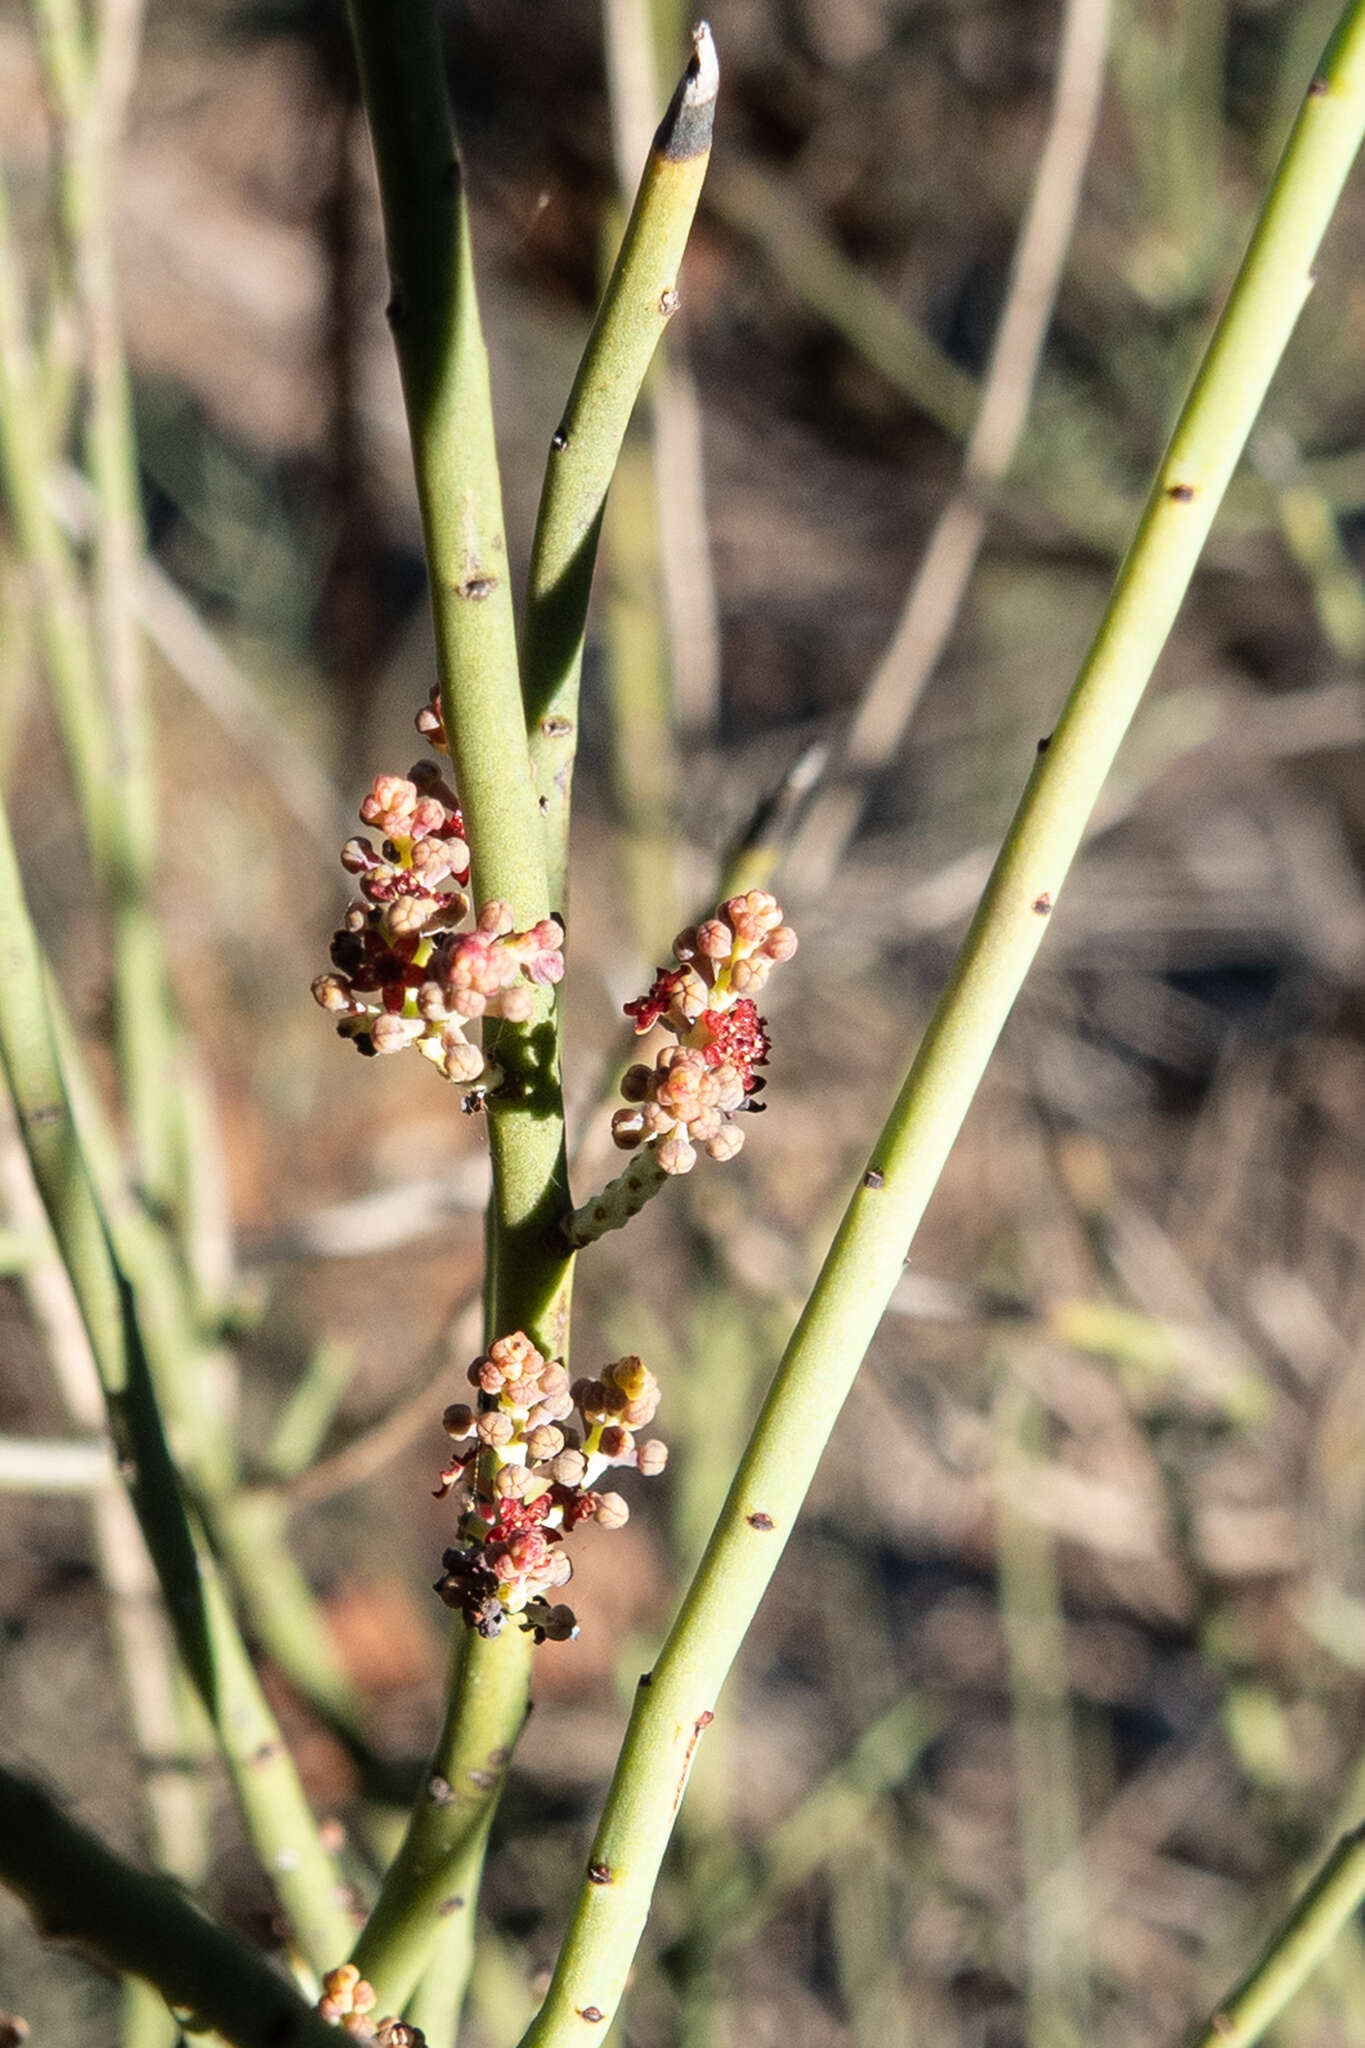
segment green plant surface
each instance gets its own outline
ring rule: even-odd
[[[0,811],[0,1054],[34,1177],[74,1289],[104,1390],[114,1444],[159,1580],[178,1647],[221,1746],[251,1839],[284,1904],[301,1951],[319,1968],[341,1958],[353,1934],[336,1869],[321,1842],[296,1773],[251,1665],[210,1552],[182,1490],[165,1436],[143,1338],[135,1287],[121,1266],[73,1114],[46,994],[44,965],[29,917],[7,819]]]
[[[1365,0],[1347,10],[1296,122],[1234,286],[1171,438],[1099,627],[1054,731],[1040,747],[1022,799],[935,1012],[782,1360],[710,1543],[654,1668],[643,1677],[590,1858],[597,1879],[583,1885],[544,2005],[524,2037],[524,2048],[551,2048],[596,2037],[618,2008],[696,1746],[791,1530],[826,1440],[901,1272],[908,1248],[1047,924],[1104,780],[1166,640],[1216,511],[1311,285],[1311,265],[1365,128]]]
[[[578,723],[578,698],[588,601],[605,503],[636,401],[659,340],[679,303],[678,274],[709,161],[719,71],[711,32],[704,22],[694,32],[693,56],[656,133],[621,246],[551,449],[533,547],[523,629],[523,670],[529,745],[542,812],[552,901],[561,910],[565,901],[569,812]]]
[[[48,1939],[75,1942],[118,1970],[155,1985],[174,2009],[214,2028],[237,2048],[336,2048],[338,2035],[270,1964],[206,1918],[173,1880],[147,1875],[109,1850],[103,1842],[67,1818],[43,1790],[0,1766],[0,1876],[23,1900]]]

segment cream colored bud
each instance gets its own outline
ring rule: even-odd
[[[696,1162],[697,1152],[681,1135],[662,1140],[657,1147],[656,1156],[661,1170],[670,1175],[681,1175],[691,1171]]]
[[[629,1519],[629,1508],[623,1497],[614,1492],[607,1492],[600,1496],[593,1518],[601,1526],[608,1529],[621,1528]]]
[[[645,1476],[655,1476],[665,1468],[668,1455],[668,1446],[660,1439],[650,1439],[637,1447],[636,1460],[637,1469]]]
[[[745,1132],[740,1125],[732,1122],[724,1125],[718,1133],[706,1142],[705,1150],[712,1159],[723,1162],[735,1157],[742,1148],[745,1141]]]

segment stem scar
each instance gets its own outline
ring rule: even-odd
[[[1053,901],[1051,893],[1044,891],[1034,901],[1032,907],[1034,913],[1040,916],[1049,916],[1053,907]]]
[[[1166,491],[1166,496],[1173,501],[1181,503],[1187,503],[1192,501],[1196,495],[1195,486],[1186,482],[1179,482],[1169,486]]]
[[[681,1802],[693,1756],[702,1733],[714,1720],[714,1711],[704,1710],[693,1723],[674,1795],[673,1812],[677,1812]]]
[[[596,1861],[589,1864],[587,1873],[589,1882],[596,1886],[610,1885],[613,1881],[613,1874],[609,1865],[603,1862]]]
[[[772,1531],[776,1526],[773,1517],[762,1511],[754,1511],[746,1517],[748,1524],[757,1531],[764,1532]]]
[[[862,1178],[862,1186],[871,1191],[877,1191],[883,1188],[885,1184],[885,1173],[877,1167],[868,1167]]]
[[[489,576],[476,575],[467,578],[454,586],[456,595],[460,598],[475,602],[485,601],[497,587],[497,578]]]
[[[586,2022],[593,2024],[600,2024],[605,2018],[603,2011],[595,2006],[590,2005],[579,2009],[579,2016]]]

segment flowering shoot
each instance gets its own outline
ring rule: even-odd
[[[357,879],[361,900],[350,905],[330,947],[333,971],[313,981],[315,1000],[337,1018],[337,1030],[367,1055],[395,1053],[414,1045],[452,1082],[487,1093],[501,1078],[464,1034],[468,1024],[485,1016],[525,1022],[532,1014],[536,988],[557,983],[563,974],[562,926],[551,918],[518,932],[509,905],[495,898],[481,906],[473,931],[458,930],[468,910],[469,855],[458,801],[436,762],[423,761],[403,776],[379,775],[359,808],[362,821],[383,836],[378,847],[361,835],[348,840],[342,850],[342,866]],[[416,722],[434,747],[445,744],[438,707],[427,706]]]
[[[661,1025],[674,1039],[657,1053],[653,1065],[632,1064],[620,1085],[627,1106],[613,1115],[612,1134],[617,1147],[639,1154],[629,1170],[565,1221],[562,1233],[577,1248],[624,1224],[669,1177],[692,1171],[699,1148],[718,1161],[734,1158],[745,1140],[737,1115],[758,1110],[764,1079],[756,1070],[767,1064],[770,1044],[766,1024],[755,1003],[774,966],[792,958],[798,942],[774,897],[757,890],[729,899],[702,925],[682,931],[674,942],[675,967],[658,969],[649,993],[624,1006],[639,1034]]]
[[[453,1497],[459,1509],[458,1544],[445,1552],[437,1593],[485,1638],[498,1635],[510,1614],[542,1639],[569,1639],[578,1629],[571,1609],[546,1599],[572,1576],[564,1540],[580,1522],[590,1519],[607,1528],[622,1527],[629,1515],[620,1494],[598,1491],[597,1482],[610,1466],[633,1466],[647,1476],[663,1470],[667,1449],[657,1438],[636,1444],[636,1432],[651,1423],[659,1405],[658,1383],[638,1357],[627,1356],[606,1367],[598,1380],[571,1381],[562,1365],[548,1362],[521,1331],[497,1340],[468,1370],[478,1406],[457,1403],[445,1410],[444,1426],[456,1447],[437,1484],[437,1498]]]

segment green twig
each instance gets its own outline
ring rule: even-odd
[[[452,1676],[445,1721],[402,1844],[387,1875],[378,1901],[354,1949],[353,1959],[374,1986],[384,2009],[403,2009],[439,1945],[445,1923],[451,1912],[473,1912],[483,1844],[510,1757],[527,1711],[531,1636],[514,1626],[490,1643],[460,1625],[453,1639]]]
[[[177,1884],[142,1872],[113,1853],[101,1841],[66,1817],[43,1790],[0,1766],[0,1878],[23,1899],[46,1938],[77,1943],[117,1969],[153,1983],[175,2009],[208,2024],[238,2048],[337,2048],[338,2035],[263,1958],[203,1917]]]
[[[578,690],[589,595],[604,505],[634,405],[659,339],[678,304],[677,277],[709,160],[718,72],[711,32],[704,22],[694,32],[694,53],[655,136],[621,248],[552,445],[530,566],[523,640],[526,720],[536,785],[546,825],[546,855],[553,904],[561,909],[565,899],[569,805],[578,726]]]
[[[137,605],[143,545],[137,459],[119,313],[113,235],[119,125],[136,60],[140,23],[137,4],[103,9],[99,53],[90,47],[74,0],[36,0],[35,21],[58,145],[58,210],[77,301],[88,390],[86,447],[96,506],[92,571],[94,639],[83,717],[106,724],[110,775],[102,823],[95,812],[85,820],[97,858],[104,857],[113,910],[117,1041],[140,1178],[154,1206],[169,1209],[174,1199],[170,993],[153,899],[159,811]],[[98,709],[89,696],[97,675],[102,703]]]
[[[1043,1415],[1039,1401],[1015,1378],[1003,1385],[996,1412],[996,1517],[1000,1610],[1008,1658],[1016,1792],[1025,1895],[1028,2039],[1059,2048],[1077,2048],[1090,2037],[1085,1901],[1077,1853],[1081,1830],[1077,1798],[1077,1760],[1070,1700],[1066,1632],[1053,1535],[1019,1505],[1018,1494],[1040,1457]]]
[[[1344,1836],[1242,1982],[1219,2004],[1191,2048],[1250,2048],[1276,2019],[1322,1959],[1336,1937],[1360,1907],[1365,1895],[1365,1829],[1362,1825]]]
[[[431,0],[412,0],[397,14],[381,0],[352,0],[351,19],[378,176],[392,284],[390,314],[408,413],[435,620],[443,713],[480,901],[504,898],[522,927],[548,915],[551,904],[518,672],[486,354],[479,323],[464,184],[446,89],[439,19]],[[401,2009],[433,1953],[443,1925],[436,1910],[463,1869],[471,1905],[478,1870],[462,1860],[485,1831],[527,1708],[531,1638],[515,1626],[493,1641],[459,1632],[444,1728],[402,1844],[355,1956],[388,2009]],[[489,1041],[506,1080],[489,1103],[493,1187],[488,1226],[487,1338],[523,1328],[548,1356],[566,1356],[572,1259],[550,1235],[567,1187],[558,1039],[554,1016],[541,1015],[525,1025],[501,1024]]]
[[[136,1512],[160,1581],[178,1647],[222,1747],[249,1832],[290,1916],[300,1948],[319,1967],[339,1961],[352,1935],[338,1881],[239,1636],[212,1560],[184,1500],[162,1429],[133,1288],[121,1268],[73,1118],[47,1003],[44,968],[28,913],[7,820],[0,811],[0,1062],[9,1083],[29,1161],[74,1289],[107,1403],[112,1434]]]
[[[583,1886],[545,2003],[524,2038],[525,2048],[554,2048],[595,2038],[617,2009],[695,1749],[712,1717],[716,1697],[781,1554],[831,1428],[903,1267],[906,1252],[1044,931],[1096,799],[1173,622],[1217,507],[1308,291],[1311,263],[1365,128],[1365,0],[1355,0],[1305,102],[1231,295],[1173,435],[1100,627],[1054,732],[1040,754],[937,1009],[781,1363],[708,1549],[654,1669],[642,1682],[590,1861],[609,1878]]]

